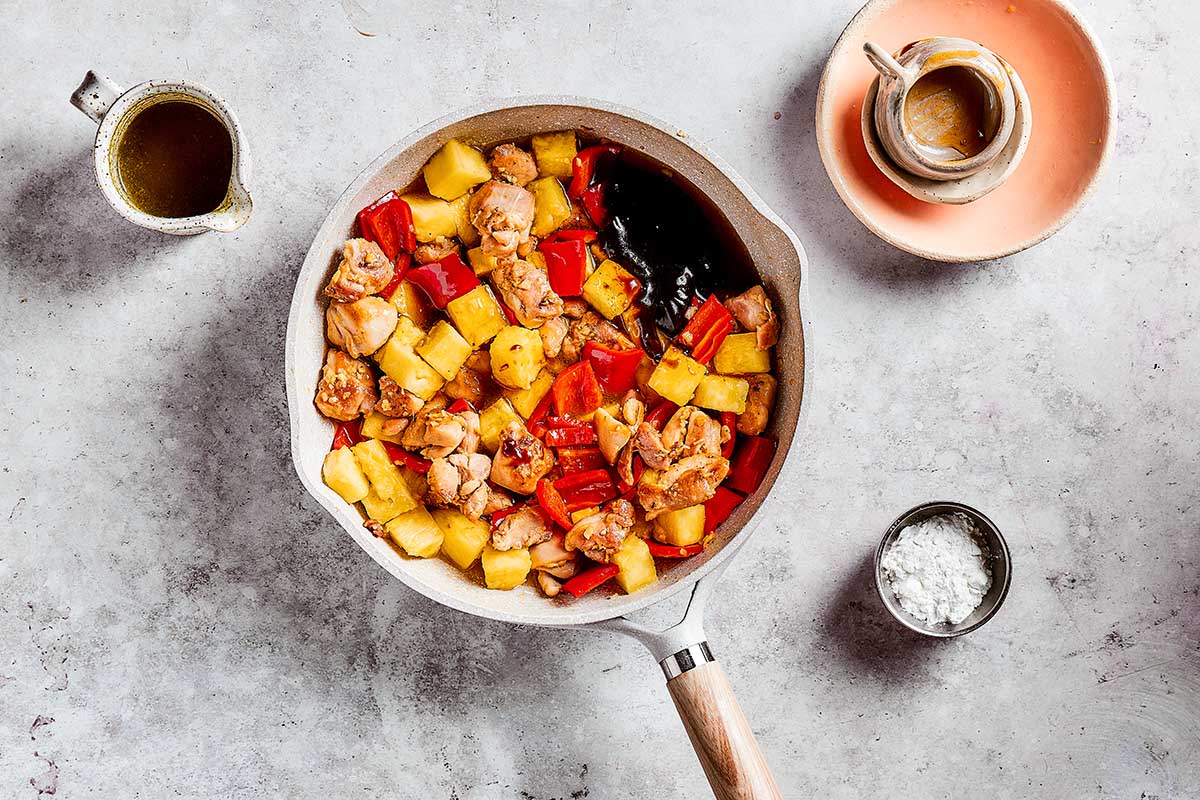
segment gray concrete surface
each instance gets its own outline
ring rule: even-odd
[[[303,493],[288,462],[281,347],[293,276],[327,205],[365,162],[416,126],[481,97],[569,91],[625,103],[672,121],[721,152],[797,230],[812,256],[812,309],[818,356],[813,412],[785,472],[769,521],[731,568],[714,601],[709,631],[788,798],[1200,798],[1200,381],[1197,114],[1194,102],[1196,6],[1165,1],[1088,3],[1083,9],[1106,42],[1120,90],[1120,131],[1115,160],[1092,204],[1058,236],[1026,254],[974,267],[921,263],[875,240],[836,199],[811,139],[816,85],[824,58],[855,3],[663,4],[646,2],[557,5],[352,3],[358,21],[381,12],[370,39],[355,32],[338,2],[34,4],[2,2],[4,114],[0,121],[0,385],[0,796],[82,798],[599,798],[705,796],[705,783],[655,668],[634,643],[605,636],[507,628],[438,608],[389,579]],[[127,82],[179,74],[211,85],[232,103],[252,137],[256,215],[239,234],[175,240],[121,222],[95,191],[88,154],[93,127],[66,99],[88,67]],[[910,504],[939,497],[977,504],[1009,534],[1016,577],[1004,611],[984,629],[952,643],[917,640],[886,619],[871,592],[868,557],[887,523]]]

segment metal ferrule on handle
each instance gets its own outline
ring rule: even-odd
[[[696,644],[690,645],[660,661],[660,665],[668,681],[703,664],[716,661],[706,640]]]

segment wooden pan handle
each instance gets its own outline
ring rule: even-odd
[[[717,800],[780,800],[781,795],[752,731],[737,701],[732,688],[721,666],[713,660],[700,664],[668,680],[667,686]]]

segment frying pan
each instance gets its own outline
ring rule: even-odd
[[[703,606],[723,568],[765,515],[761,508],[782,467],[806,400],[810,358],[800,307],[806,308],[806,256],[796,236],[725,163],[681,132],[637,112],[607,103],[573,97],[534,97],[469,108],[433,122],[397,143],[364,169],[339,198],[321,226],[300,270],[290,312],[286,342],[286,378],[293,460],[302,484],[372,558],[411,589],[459,611],[508,623],[618,632],[639,640],[664,669],[668,689],[717,798],[778,798],[780,793],[721,667],[714,659],[703,630]],[[312,400],[325,354],[324,307],[319,297],[344,240],[351,235],[357,210],[387,192],[411,184],[429,157],[446,141],[456,137],[481,146],[526,137],[538,131],[577,129],[645,153],[666,166],[713,201],[747,249],[772,298],[782,329],[776,350],[777,402],[767,434],[778,439],[778,452],[761,485],[715,533],[715,540],[703,553],[663,569],[657,583],[629,595],[595,591],[578,599],[548,600],[529,584],[510,591],[491,591],[470,580],[445,559],[409,559],[364,529],[361,514],[322,483],[321,466],[332,435],[332,424],[317,412]],[[666,630],[654,630],[628,618],[631,613],[686,591],[691,593],[683,619]]]

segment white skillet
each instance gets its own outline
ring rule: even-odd
[[[796,236],[727,164],[682,133],[630,109],[588,99],[555,96],[507,100],[469,108],[430,123],[391,147],[363,170],[338,199],[319,230],[300,271],[290,311],[286,343],[286,377],[293,459],[302,484],[373,559],[410,588],[456,610],[508,623],[563,628],[586,628],[624,633],[642,642],[663,668],[670,693],[717,798],[777,798],[780,793],[721,667],[713,659],[702,626],[703,606],[723,568],[765,515],[759,510],[783,465],[808,397],[809,346],[800,311],[807,308],[806,255]],[[321,466],[332,436],[332,424],[317,412],[312,401],[325,349],[322,290],[344,239],[351,235],[357,210],[388,191],[412,184],[426,160],[446,141],[454,137],[482,146],[558,129],[578,129],[650,155],[707,195],[729,220],[748,251],[773,300],[783,328],[775,358],[780,387],[768,435],[778,439],[778,452],[760,488],[716,531],[716,540],[701,554],[662,570],[658,583],[627,596],[598,590],[579,599],[549,600],[528,584],[508,592],[486,590],[443,559],[409,559],[363,528],[361,514],[322,483]],[[692,593],[683,620],[666,630],[653,630],[627,618],[630,613],[685,591]]]

